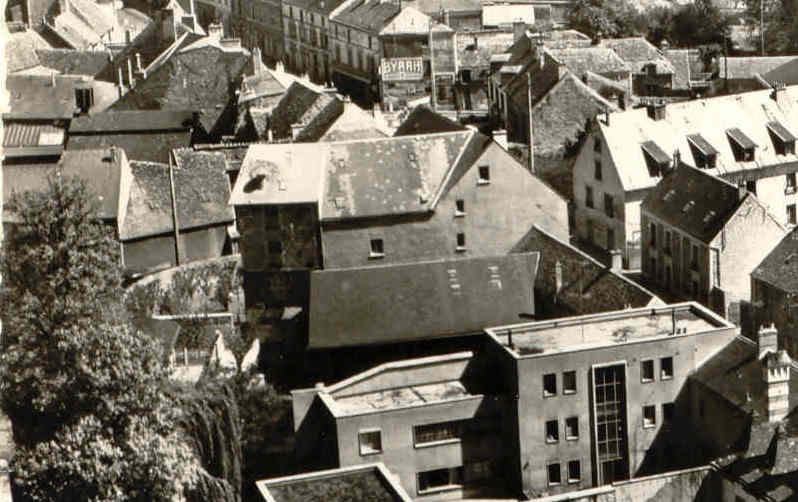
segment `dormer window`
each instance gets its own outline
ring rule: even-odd
[[[730,142],[731,148],[735,158],[735,161],[754,161],[754,151],[757,145],[738,128],[729,128],[726,132]]]
[[[699,134],[692,134],[687,136],[696,165],[699,168],[713,168],[716,166],[716,162],[718,151],[704,138]]]
[[[779,122],[777,121],[773,121],[766,124],[774,145],[775,150],[778,155],[794,154],[796,137]]]
[[[647,141],[641,144],[641,145],[649,172],[651,177],[657,177],[662,175],[666,172],[671,161],[671,159],[654,141]]]

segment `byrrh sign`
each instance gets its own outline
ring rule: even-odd
[[[420,80],[423,78],[424,68],[422,57],[406,57],[402,58],[392,58],[382,59],[381,64],[381,75],[383,81]]]

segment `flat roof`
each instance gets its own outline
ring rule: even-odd
[[[630,309],[612,312],[487,328],[486,331],[494,341],[502,346],[516,357],[544,356],[562,352],[591,349],[627,343],[634,343],[662,337],[684,336],[717,329],[734,328],[732,324],[695,302],[685,302],[662,307]]]
[[[412,500],[398,482],[396,477],[385,467],[382,462],[370,464],[304,473],[296,475],[256,481],[256,485],[264,500],[268,502],[303,502],[311,500],[338,502],[411,502]]]
[[[466,397],[471,395],[459,380],[420,385],[414,385],[349,396],[340,398],[334,398],[337,408],[342,414],[347,415],[386,409],[391,409],[437,402]]]

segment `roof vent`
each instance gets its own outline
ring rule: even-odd
[[[663,197],[663,200],[666,201],[670,200],[675,194],[675,190],[674,189],[670,189]]]
[[[710,222],[716,215],[715,211],[711,210],[706,214],[706,215],[703,220],[704,223],[706,224]]]
[[[685,213],[689,211],[694,207],[695,203],[694,201],[688,201],[690,202],[686,203],[682,209],[682,212]]]

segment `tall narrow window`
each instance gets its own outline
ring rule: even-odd
[[[459,232],[461,233],[457,233],[456,238],[457,246],[456,244],[456,249],[459,253],[466,250],[466,240],[465,233]]]
[[[563,394],[573,394],[577,392],[576,371],[567,371],[563,373]]]
[[[648,383],[654,381],[654,360],[642,360],[641,363],[641,381],[644,383]]]
[[[795,192],[796,188],[796,172],[786,174],[785,187],[785,192],[789,194]]]
[[[370,244],[370,257],[384,257],[384,250],[383,239],[371,239]]]
[[[466,214],[465,207],[465,201],[462,199],[457,199],[456,202],[455,216],[457,217],[461,217],[465,215]]]
[[[657,227],[655,223],[650,223],[649,227],[650,241],[650,246],[654,248],[656,248],[657,232]]]
[[[787,205],[787,220],[789,224],[796,224],[796,204],[791,204]]]
[[[602,179],[602,165],[601,160],[595,160],[594,165],[594,169],[595,179],[599,181],[603,180]]]
[[[604,193],[604,206],[605,214],[610,218],[614,218],[615,216],[614,199],[612,195]]]
[[[550,374],[545,374],[543,377],[543,391],[544,397],[550,397],[556,395],[557,393],[556,374],[552,373]]]
[[[575,416],[566,418],[565,423],[565,430],[566,440],[576,440],[579,438],[579,434],[578,417]]]
[[[665,357],[660,360],[661,368],[661,379],[664,380],[673,378],[674,373],[673,362],[673,357]]]
[[[484,166],[479,166],[478,171],[478,184],[486,184],[490,183],[490,170],[488,165],[482,165]]]
[[[668,427],[672,425],[674,413],[674,403],[664,403],[662,406],[662,418],[663,426]]]
[[[561,483],[561,479],[560,464],[558,463],[552,463],[547,466],[548,476],[548,485],[558,485]]]
[[[555,418],[555,420],[550,420],[545,423],[545,439],[546,443],[557,443],[559,440],[559,433],[558,422]]]
[[[652,405],[647,405],[642,407],[643,423],[643,428],[649,428],[656,426],[656,407]]]
[[[568,461],[568,483],[577,483],[581,481],[581,468],[579,460]]]
[[[586,207],[591,208],[595,207],[594,206],[593,190],[591,186],[586,186],[585,189],[585,203]]]

